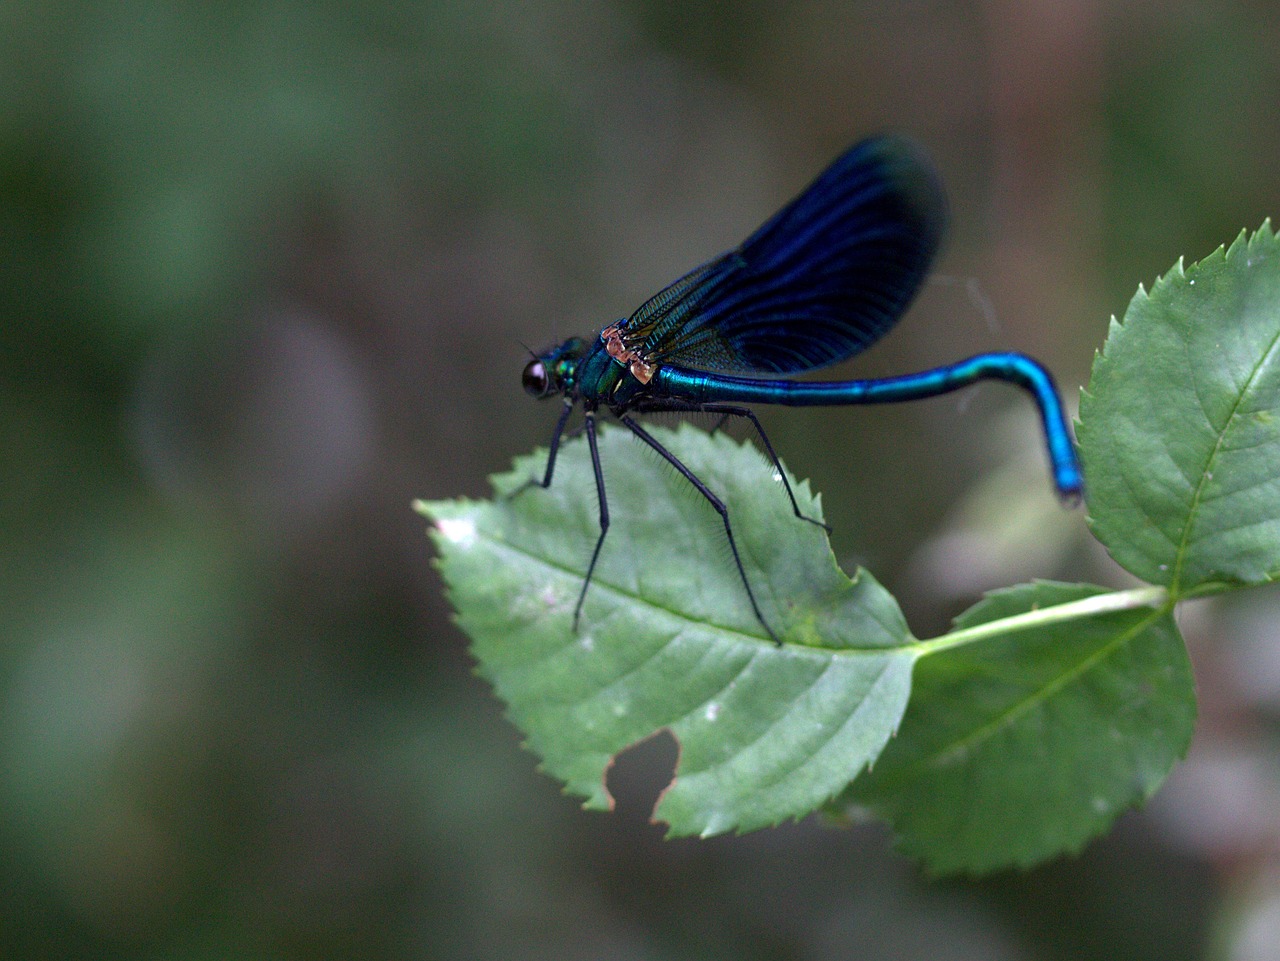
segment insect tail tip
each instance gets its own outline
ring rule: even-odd
[[[1082,506],[1084,499],[1083,485],[1078,484],[1074,486],[1059,490],[1059,498],[1064,507],[1070,509],[1076,509]]]

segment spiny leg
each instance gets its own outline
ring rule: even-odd
[[[763,616],[745,572],[733,533],[727,507],[695,474],[659,442],[638,425],[629,415],[621,415],[620,421],[671,465],[706,499],[721,517],[734,561],[755,615],[774,643],[780,646],[782,642]],[[603,490],[601,486],[602,506],[603,502]],[[588,436],[592,436],[589,428]]]
[[[676,401],[651,401],[638,408],[646,412],[694,412],[717,413],[721,415],[712,432],[718,431],[730,417],[742,417],[751,421],[778,476],[781,480],[796,517],[820,527],[831,534],[832,528],[823,521],[807,516],[801,511],[787,476],[773,447],[758,418],[750,408],[717,403],[691,404]]]
[[[796,517],[820,527],[831,534],[832,528],[823,521],[808,516],[801,512],[785,471],[768,437],[756,415],[750,408],[714,403],[703,406],[706,411],[722,414],[720,425],[729,417],[734,416],[743,417],[750,420],[766,451],[784,487]]]
[[[566,396],[562,411],[553,431],[549,446],[548,458],[543,479],[531,478],[507,496],[508,501],[532,487],[550,488],[559,447],[564,429],[574,406],[573,401]]]
[[[577,630],[587,591],[610,524],[605,484],[598,449],[594,411],[587,409],[584,414],[584,427],[588,442],[598,495],[600,532],[585,575],[583,585],[574,611],[573,626]]]
[[[588,439],[599,502],[600,533],[594,549],[574,611],[573,626],[577,631],[586,595],[610,522],[602,468],[598,451],[594,411],[585,410],[583,427]],[[546,468],[542,479],[531,478],[509,495],[508,500],[513,498],[532,487],[549,488],[553,477],[556,459],[567,421],[572,412],[575,403],[567,397],[552,434]]]

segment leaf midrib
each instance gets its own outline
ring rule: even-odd
[[[601,589],[633,602],[663,613],[677,620],[695,627],[726,635],[740,643],[751,643],[776,647],[770,639],[707,621],[698,620],[683,611],[665,606],[652,599],[628,590],[596,574],[592,581],[591,590]],[[852,655],[871,655],[910,650],[919,646],[920,642],[913,639],[894,645],[882,645],[830,647],[806,644],[783,640],[782,649],[819,654]],[[583,575],[578,571],[522,548],[487,532],[478,526],[476,536],[486,541],[496,549],[503,550],[566,576],[581,580]]]

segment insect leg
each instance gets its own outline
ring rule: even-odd
[[[584,426],[590,451],[598,496],[600,533],[591,557],[584,579],[583,585],[575,608],[573,624],[576,632],[585,599],[610,523],[605,484],[598,449],[594,411],[586,410],[584,416]]]
[[[540,481],[536,478],[531,478],[509,494],[507,499],[512,499],[532,487],[549,488],[552,480],[557,455],[564,429],[574,405],[572,400],[566,396],[561,414],[556,423],[549,445],[549,451],[544,476]]]
[[[752,410],[748,408],[716,403],[702,405],[702,410],[722,414],[721,424],[729,417],[734,416],[743,417],[751,421],[778,476],[781,480],[794,511],[796,517],[820,527],[831,534],[832,528],[823,521],[810,517],[802,513],[780,461],[762,425]]]
[[[670,464],[706,499],[721,517],[734,560],[753,610],[758,620],[775,644],[781,646],[782,642],[763,616],[746,575],[734,537],[727,507],[693,472],[630,417],[624,414],[619,418],[622,423]],[[588,437],[592,436],[589,428]],[[603,487],[601,493],[603,503]]]
[[[674,400],[651,400],[636,408],[645,412],[698,412],[717,413],[721,415],[712,431],[718,430],[732,416],[742,417],[751,421],[775,470],[783,485],[796,517],[820,527],[830,533],[833,529],[824,522],[808,516],[801,512],[787,476],[773,447],[759,420],[751,409],[734,405],[715,403],[696,404]]]

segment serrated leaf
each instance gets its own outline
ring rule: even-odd
[[[981,873],[1012,866],[1028,866],[1058,854],[1076,851],[1129,807],[1151,796],[1186,749],[1194,727],[1195,703],[1191,667],[1168,606],[1108,612],[1014,631],[924,656],[917,663],[912,700],[900,730],[868,774],[856,781],[846,799],[866,806],[892,823],[903,850],[923,859],[933,871]],[[1105,595],[1098,587],[1039,582],[993,593],[956,620],[958,631],[1032,611]]]
[[[851,580],[838,569],[820,528],[796,519],[780,484],[760,483],[772,470],[754,448],[683,425],[679,431],[651,431],[728,504],[745,566],[766,618],[786,643],[777,648],[755,619],[728,550],[720,518],[686,481],[622,430],[602,430],[600,441],[613,520],[576,633],[571,616],[599,528],[593,471],[582,439],[562,445],[553,486],[487,502],[448,501],[419,505],[434,522],[441,567],[461,626],[471,637],[473,654],[548,771],[593,808],[609,806],[604,776],[614,754],[660,730],[669,729],[681,746],[676,776],[654,813],[677,835],[754,829],[805,815],[845,787],[881,750],[905,710],[916,649],[895,600],[864,570]],[[500,496],[542,473],[546,454],[519,459],[513,472],[493,479]],[[816,518],[821,510],[805,485],[793,485],[802,510]]]
[[[1267,223],[1249,239],[1244,236],[1184,271],[1180,264],[1154,284],[1149,294],[1139,288],[1121,324],[1113,323],[1104,352],[1096,358],[1090,384],[1082,399],[1078,431],[1092,528],[1119,564],[1143,580],[1169,587],[1176,598],[1211,583],[1254,584],[1273,580],[1280,569],[1280,241]]]

